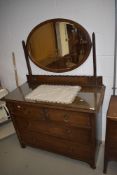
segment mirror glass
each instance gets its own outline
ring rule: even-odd
[[[73,21],[65,19],[53,19],[43,22],[35,27],[30,33],[27,39],[26,46],[27,51],[30,58],[35,64],[43,69],[53,72],[64,72],[69,71],[76,68],[82,64],[87,58],[90,52],[91,48],[91,42],[90,37],[87,31],[79,24]]]

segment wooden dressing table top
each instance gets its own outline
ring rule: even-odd
[[[68,108],[72,110],[72,109],[77,111],[84,111],[93,113],[99,110],[101,104],[102,104],[104,93],[105,87],[103,86],[98,87],[94,87],[88,86],[82,87],[81,91],[79,92],[74,101],[72,104],[59,104],[55,103],[39,102],[33,103],[35,102],[28,102],[25,100],[25,96],[38,86],[39,85],[32,85],[27,82],[21,86],[10,93],[5,97],[5,101],[15,101],[27,103],[32,103],[40,105],[44,105],[49,107],[50,106],[55,107],[53,106],[60,108],[68,109]]]

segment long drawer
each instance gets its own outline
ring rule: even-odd
[[[25,144],[28,145],[35,147],[41,148],[47,150],[58,153],[62,154],[78,159],[82,160],[86,160],[88,161],[91,157],[91,149],[90,145],[82,145],[72,142],[65,140],[50,136],[38,133],[32,132],[25,132],[25,130],[22,134],[22,139]]]
[[[80,143],[89,144],[91,141],[91,131],[90,129],[86,129],[82,128],[74,127],[65,126],[64,124],[51,122],[43,121],[32,121],[28,120],[15,116],[15,120],[18,127],[21,132],[24,130],[27,130],[27,132],[33,132],[45,134],[52,136],[53,136],[64,139],[69,140]]]
[[[60,109],[48,108],[41,107],[33,105],[25,104],[19,104],[13,103],[9,105],[10,113],[13,115],[18,115],[22,118],[28,118],[32,120],[44,120],[56,122],[62,122],[68,125],[73,126],[84,127],[91,128],[91,119],[92,117],[90,113],[81,112],[65,110]]]
[[[52,109],[48,109],[48,116],[49,120],[54,121],[61,122],[59,121],[64,121],[65,123],[70,125],[73,126],[89,127],[91,127],[91,114],[80,112],[64,110]]]

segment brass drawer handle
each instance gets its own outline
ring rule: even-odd
[[[70,115],[66,114],[64,116],[64,122],[68,122],[69,120],[69,116]]]
[[[17,105],[17,109],[21,109],[21,106],[19,105]]]

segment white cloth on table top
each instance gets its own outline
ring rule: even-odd
[[[63,85],[48,85],[44,84],[46,85],[41,85],[39,86],[30,93],[24,97],[28,101],[36,102],[37,101],[46,102],[61,103],[68,104],[73,102],[77,94],[81,89],[81,87],[79,86]]]

